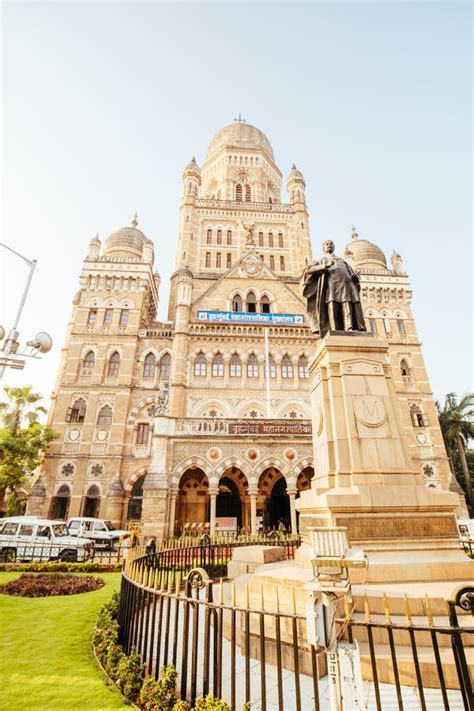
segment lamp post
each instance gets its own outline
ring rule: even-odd
[[[18,339],[19,333],[17,329],[33,276],[37,264],[37,260],[29,260],[18,252],[0,241],[0,245],[20,258],[29,266],[29,272],[14,322],[0,350],[0,380],[1,380],[7,366],[16,369],[24,369],[25,362],[20,356],[35,358],[40,358],[39,353],[46,353],[52,348],[52,340],[48,333],[43,332],[39,332],[32,341],[28,341],[24,350],[18,354],[19,344]],[[4,338],[5,333],[4,329],[0,325],[0,340]]]

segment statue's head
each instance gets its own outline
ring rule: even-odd
[[[322,249],[324,254],[330,254],[334,253],[335,249],[335,246],[332,240],[327,240],[322,243]]]

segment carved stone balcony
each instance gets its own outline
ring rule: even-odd
[[[256,202],[226,200],[206,199],[199,199],[196,200],[196,207],[201,208],[209,208],[232,209],[254,211],[265,211],[279,213],[292,213],[292,207],[290,204],[280,203]]]

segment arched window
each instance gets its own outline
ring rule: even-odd
[[[155,378],[156,363],[156,359],[154,353],[149,353],[145,358],[144,362],[143,373],[143,378]]]
[[[230,377],[241,377],[242,373],[242,369],[240,356],[237,354],[232,354],[230,361]]]
[[[285,271],[285,260],[283,255],[280,255],[280,271]]]
[[[149,423],[139,423],[137,428],[136,441],[136,445],[147,445],[149,439],[150,427]]]
[[[95,485],[89,486],[89,488],[84,499],[82,515],[85,517],[90,517],[95,518],[98,514],[100,503],[100,489]]]
[[[278,244],[279,248],[283,248],[284,246],[283,239],[283,235],[280,231],[278,234]]]
[[[242,201],[242,186],[241,184],[237,184],[236,187],[235,196],[236,194],[236,201]]]
[[[281,374],[283,379],[289,379],[293,378],[293,366],[291,360],[287,354],[282,358],[281,367]]]
[[[97,419],[97,426],[111,426],[112,422],[112,409],[109,405],[104,405],[99,411]]]
[[[398,318],[397,320],[397,324],[400,336],[403,337],[407,336],[406,335],[406,331],[404,322],[402,319]]]
[[[274,246],[273,233],[271,232],[269,232],[268,237],[268,245],[269,247],[273,247]]]
[[[204,353],[200,352],[197,356],[194,365],[194,375],[198,377],[206,377],[207,366],[206,359]]]
[[[212,242],[212,229],[210,228],[208,228],[207,233],[206,243],[209,244],[213,243]]]
[[[63,484],[58,490],[51,503],[51,511],[50,515],[51,519],[56,520],[66,519],[69,507],[71,493],[68,485]]]
[[[167,353],[162,356],[160,363],[160,380],[170,380],[171,364],[171,355]]]
[[[406,360],[403,358],[400,364],[401,375],[405,377],[410,376],[410,369]]]
[[[256,299],[255,295],[252,291],[248,293],[246,301],[247,311],[249,313],[256,313]]]
[[[224,377],[224,360],[222,354],[219,353],[214,356],[212,363],[212,368],[211,372],[213,377]]]
[[[232,245],[232,230],[228,229],[227,232],[227,245]]]
[[[112,354],[109,360],[107,370],[107,376],[112,377],[116,377],[119,372],[120,360],[120,356],[117,351]]]
[[[410,409],[410,414],[412,422],[413,427],[422,427],[427,426],[428,422],[426,416],[422,412],[419,406],[414,404]]]
[[[386,334],[388,335],[392,333],[392,330],[390,321],[388,318],[384,318],[383,321],[384,329]]]
[[[232,257],[231,253],[227,253],[226,258],[226,267],[227,269],[231,268],[232,262]]]
[[[245,201],[250,202],[251,200],[251,186],[248,184],[246,184],[245,189]]]
[[[263,232],[259,232],[258,235],[258,243],[261,248],[262,246],[263,248],[264,244]]]
[[[373,318],[369,318],[368,320],[371,333],[373,336],[377,335],[378,331],[377,327],[377,323],[375,319]]]
[[[232,302],[232,311],[235,312],[242,312],[242,301],[241,297],[238,294],[233,297]]]
[[[221,245],[222,243],[222,229],[217,229],[217,239],[216,241],[217,245]]]
[[[95,356],[93,351],[89,351],[85,356],[82,365],[82,371],[85,375],[87,371],[90,375],[94,367],[95,363]]]
[[[274,255],[270,255],[270,259],[269,257],[270,263],[270,268],[271,270],[275,270],[275,262]]]
[[[127,326],[128,322],[129,314],[129,310],[127,309],[121,309],[119,319],[119,326],[123,327]]]
[[[270,300],[268,296],[264,295],[261,298],[260,303],[260,307],[261,313],[270,313]]]
[[[300,356],[298,363],[298,374],[300,379],[308,379],[309,377],[308,362],[306,357],[304,356]]]
[[[247,363],[247,374],[248,378],[259,378],[259,368],[257,356],[255,354],[251,354],[248,358]]]
[[[143,493],[143,488],[145,477],[146,475],[141,477],[135,482],[131,491],[131,496],[129,500],[128,511],[127,516],[128,520],[140,520],[142,515]]]
[[[273,355],[269,354],[268,359],[269,370],[269,374],[270,378],[276,378],[276,364]]]
[[[68,408],[66,415],[66,422],[75,423],[83,423],[85,419],[86,412],[87,406],[86,401],[82,398],[80,398],[74,402],[71,408]]]

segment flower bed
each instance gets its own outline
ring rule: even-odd
[[[122,568],[122,563],[109,563],[87,562],[83,563],[71,562],[30,562],[28,563],[0,563],[0,572],[30,572],[47,573],[61,572],[78,573],[107,572],[120,572]]]
[[[99,589],[104,586],[104,581],[100,578],[92,576],[80,576],[69,574],[24,574],[4,585],[0,586],[0,593],[20,597],[30,597],[34,598],[77,594],[89,592]]]

